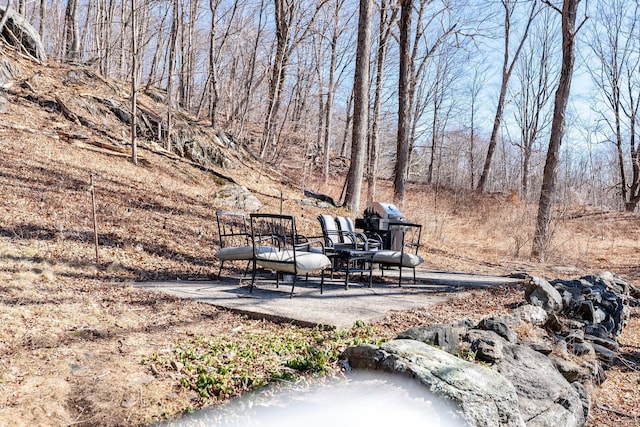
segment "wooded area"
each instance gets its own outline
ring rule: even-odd
[[[178,107],[215,127],[224,128],[237,141],[250,146],[263,161],[276,164],[292,147],[305,153],[308,165],[322,172],[326,182],[332,174],[332,158],[351,157],[351,166],[343,194],[350,209],[358,212],[363,181],[367,179],[367,200],[375,199],[376,178],[393,179],[396,202],[402,205],[407,181],[421,181],[436,186],[475,189],[480,192],[517,192],[521,198],[533,202],[547,198],[546,203],[579,203],[634,212],[640,198],[640,154],[637,141],[640,98],[640,34],[637,29],[639,1],[607,0],[596,2],[533,0],[412,0],[250,0],[168,1],[80,0],[28,2],[21,0],[14,6],[10,0],[5,9],[23,15],[39,31],[47,56],[94,67],[105,77],[131,81],[133,106],[137,90],[160,93],[168,109],[157,137],[171,150],[172,117]],[[15,45],[15,22],[9,15],[2,33],[7,42]],[[567,39],[572,40],[575,67],[566,67]],[[556,164],[543,174],[551,145]],[[577,24],[566,26],[567,11],[576,15]],[[136,124],[130,128],[135,143]]]

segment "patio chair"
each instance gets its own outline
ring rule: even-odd
[[[213,255],[221,261],[220,267],[218,273],[218,278],[220,278],[222,270],[226,261],[247,261],[247,265],[245,268],[245,276],[253,256],[253,248],[245,214],[241,212],[225,211],[216,211],[216,217],[218,229],[220,249]]]
[[[380,265],[382,275],[384,275],[384,269],[390,267],[399,267],[398,287],[402,285],[402,268],[411,268],[413,272],[413,280],[415,284],[415,267],[421,264],[425,260],[417,254],[420,247],[420,242],[422,225],[405,222],[401,223],[390,223],[388,231],[389,245],[391,249],[377,251],[373,257],[373,262]]]
[[[218,227],[220,249],[213,255],[221,261],[218,276],[219,280],[222,270],[226,261],[247,261],[244,274],[246,276],[249,266],[254,259],[254,249],[245,213],[232,211],[216,211],[216,216]],[[258,252],[273,250],[269,246],[258,247]]]
[[[333,279],[333,273],[337,271],[345,272],[345,289],[348,289],[349,283],[349,275],[355,273],[369,273],[369,287],[371,287],[372,277],[373,254],[368,247],[369,242],[366,236],[362,233],[356,233],[352,222],[349,230],[349,219],[344,217],[337,217],[335,219],[329,215],[323,214],[318,216],[322,231],[325,243],[325,253],[331,258],[331,276]],[[379,247],[374,245],[373,251]]]
[[[252,292],[256,281],[257,266],[274,271],[276,275],[276,286],[279,286],[280,277],[287,273],[292,275],[293,279],[290,296],[293,296],[297,277],[316,271],[321,271],[320,293],[323,294],[324,276],[324,270],[332,265],[327,255],[310,250],[314,246],[322,246],[322,242],[318,240],[308,240],[297,234],[294,216],[286,215],[254,213],[250,214],[251,234],[253,243],[255,264],[254,262],[250,292]],[[270,247],[269,251],[261,248]]]
[[[379,250],[382,246],[382,239],[378,236],[367,236],[366,234],[356,231],[354,224],[350,217],[336,216],[335,221],[338,226],[338,230],[342,233],[347,233],[350,235],[356,236],[356,244],[358,249],[371,250]]]
[[[323,214],[318,216],[318,220],[320,223],[324,240],[325,250],[331,253],[338,249],[366,249],[366,238],[362,235],[351,231],[345,230],[339,228],[337,222],[331,215]]]

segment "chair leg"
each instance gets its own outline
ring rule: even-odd
[[[350,266],[350,262],[348,259],[346,262],[345,282],[345,290],[348,290],[349,282]]]
[[[220,280],[221,274],[222,268],[223,270],[224,260],[222,260],[221,263],[218,274],[218,280]]]
[[[248,260],[247,264],[244,271],[243,277],[247,277],[246,276],[248,272],[249,267],[251,263],[251,260]]]
[[[401,287],[402,275],[402,265],[400,265],[399,268],[399,280],[398,284],[400,288]]]
[[[291,299],[293,295],[296,282],[296,277],[298,276],[294,274],[293,282],[292,285],[291,290],[290,297]]]
[[[254,286],[256,275],[256,262],[257,261],[253,260],[252,265],[252,278],[249,292],[252,293]]]
[[[320,289],[322,295],[323,293],[324,276],[324,270],[321,270],[321,280]]]
[[[415,267],[413,267],[413,283],[416,284],[416,278]]]

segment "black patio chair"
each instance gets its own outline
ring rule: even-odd
[[[287,273],[293,276],[293,281],[290,296],[293,296],[298,275],[306,275],[317,270],[321,272],[320,292],[323,293],[324,277],[324,270],[331,266],[331,262],[325,254],[320,240],[309,240],[297,234],[294,216],[286,215],[254,213],[250,215],[251,233],[254,251],[253,256],[255,260],[253,267],[252,280],[250,288],[251,293],[256,281],[257,266],[274,271],[276,275],[276,286],[279,286],[280,277]],[[320,251],[313,251],[312,247],[320,247]],[[264,250],[267,246],[271,250]]]
[[[368,236],[361,232],[357,232],[351,217],[336,216],[335,221],[338,227],[339,233],[345,233],[340,236],[355,236],[355,239],[350,238],[350,240],[355,240],[358,249],[369,250],[378,250],[382,248],[382,239],[377,235]]]
[[[253,247],[251,237],[247,223],[246,215],[242,212],[226,211],[216,211],[220,249],[213,255],[221,261],[218,276],[220,278],[225,261],[247,261],[247,265],[245,268],[245,276],[253,257]]]
[[[402,268],[411,268],[413,272],[413,281],[416,282],[415,267],[424,262],[424,259],[418,255],[420,244],[422,225],[405,222],[391,223],[390,222],[387,235],[390,249],[377,251],[373,256],[373,261],[380,265],[381,273],[384,276],[384,268],[398,267],[399,273],[398,286],[402,286]]]
[[[353,228],[349,229],[348,222],[345,217],[337,217],[335,220],[332,216],[325,214],[317,216],[321,226],[325,244],[325,252],[331,260],[331,278],[336,271],[345,273],[345,288],[348,289],[349,283],[349,275],[355,273],[363,274],[367,272],[369,276],[368,283],[370,288],[372,281],[372,260],[373,254],[369,247],[369,239],[362,233],[356,232]],[[379,247],[376,243],[372,242],[374,251]]]

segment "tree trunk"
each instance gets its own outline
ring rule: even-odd
[[[253,52],[250,59],[248,75],[246,81],[247,90],[245,92],[241,102],[239,104],[238,112],[239,118],[239,125],[238,136],[243,134],[249,110],[249,105],[251,104],[253,96],[254,83],[256,64],[257,60],[258,48],[263,28],[264,0],[261,0],[259,9],[258,26],[253,45]],[[235,120],[235,116],[230,119]]]
[[[382,0],[380,7],[379,36],[377,58],[375,89],[369,150],[368,178],[367,195],[367,203],[370,204],[375,200],[379,152],[379,131],[380,111],[384,78],[384,65],[386,57],[388,39],[391,33],[391,27],[397,12],[397,8],[394,8],[390,15],[388,0]]]
[[[353,115],[353,109],[354,93],[352,89],[349,97],[347,102],[345,124],[344,130],[340,152],[340,157],[346,157],[348,145],[348,141],[349,129],[352,123]]]
[[[41,39],[41,40],[45,40],[46,34],[45,36],[44,30],[45,32],[45,27],[44,23],[47,11],[47,0],[40,0],[39,7],[39,25],[38,29]]]
[[[132,146],[131,159],[134,164],[138,166],[137,143],[136,139],[137,129],[137,61],[138,50],[137,43],[137,32],[136,11],[135,0],[131,0],[131,35],[132,39],[131,44],[132,53],[131,64],[131,108],[132,112],[131,117],[131,144]]]
[[[556,187],[556,172],[562,140],[565,132],[565,121],[566,109],[570,93],[575,57],[575,38],[577,30],[575,26],[577,11],[580,0],[565,0],[562,7],[562,60],[559,83],[556,92],[553,118],[548,151],[543,174],[543,179],[538,209],[536,228],[533,240],[532,256],[540,261],[544,261],[545,255],[550,241],[549,228],[551,220],[551,209]]]
[[[329,73],[329,78],[327,90],[327,100],[325,106],[324,135],[323,154],[324,152],[323,167],[323,181],[325,185],[329,182],[330,162],[330,141],[332,124],[335,89],[335,76],[337,57],[337,46],[339,34],[339,28],[340,12],[344,1],[337,1],[333,18],[333,31],[331,41],[331,53]]]
[[[172,0],[172,21],[170,38],[168,72],[167,93],[167,124],[165,144],[165,149],[168,151],[172,151],[171,136],[173,125],[172,109],[173,103],[173,79],[175,63],[175,56],[177,44],[179,15],[179,0]]]
[[[410,35],[412,8],[413,4],[412,0],[401,0],[400,29],[400,40],[399,47],[400,63],[398,93],[398,121],[396,162],[394,173],[394,200],[401,208],[405,198],[409,155],[409,130],[410,100]]]
[[[512,7],[511,0],[504,0],[503,5],[505,10],[504,31],[504,49],[502,73],[502,79],[496,112],[494,119],[493,126],[483,170],[477,186],[477,192],[481,193],[485,191],[486,184],[496,146],[500,126],[504,110],[504,105],[510,77],[526,40],[532,23],[537,12],[537,1],[532,2],[529,18],[526,24],[525,30],[510,65],[509,62],[510,52],[509,54],[510,36],[511,20],[513,12]]]
[[[209,117],[212,129],[217,127],[217,106],[219,97],[217,87],[217,68],[215,58],[215,41],[217,14],[217,9],[219,4],[219,0],[210,0],[209,4],[211,15],[211,23],[209,45]]]
[[[368,112],[369,108],[369,76],[371,41],[371,14],[372,0],[360,0],[356,60],[354,80],[354,106],[352,139],[351,162],[347,176],[345,204],[353,215],[358,214],[363,180],[365,149],[366,151]]]
[[[68,0],[65,12],[65,45],[64,56],[67,61],[74,62],[79,59],[79,34],[77,22],[77,11],[78,9],[77,0]]]

